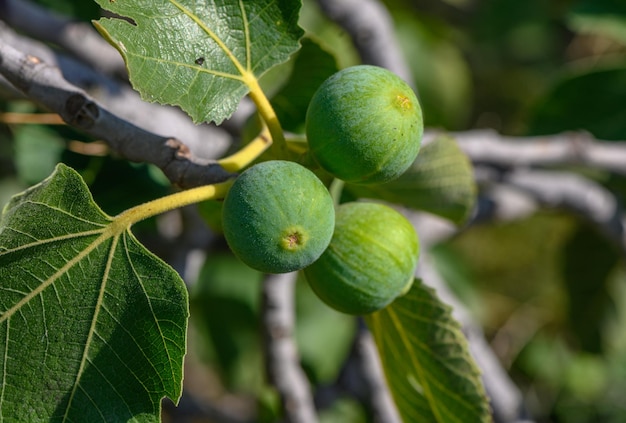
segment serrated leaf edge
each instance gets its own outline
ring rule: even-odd
[[[392,342],[388,342],[388,337],[383,330],[381,313],[387,314],[400,338],[401,343],[405,350],[410,352],[410,360],[417,373],[420,380],[416,381],[409,381],[415,389],[423,394],[429,406],[431,411],[439,422],[445,421],[442,416],[442,411],[441,407],[437,407],[438,402],[436,401],[430,386],[438,385],[442,391],[446,392],[452,397],[457,399],[458,403],[462,405],[469,410],[474,411],[475,407],[463,397],[448,389],[444,385],[436,384],[436,380],[429,376],[429,374],[416,358],[417,356],[414,351],[397,314],[391,305],[382,310],[374,314],[367,316],[366,320],[372,329],[376,328],[378,333],[381,334],[381,342],[388,348],[395,351],[396,355],[400,355],[398,348],[393,348],[397,345]],[[451,312],[451,307],[437,300],[437,308],[444,312],[452,319]],[[447,324],[442,326],[449,330],[458,334],[461,329],[454,324],[451,326]],[[479,377],[481,372],[472,364],[472,375]],[[424,351],[430,352],[428,346],[422,343]],[[460,423],[465,423],[454,416],[450,416],[456,421]],[[380,355],[384,368],[384,353]],[[385,348],[382,346],[377,344],[377,348]],[[415,283],[421,281],[416,278]],[[440,361],[431,353],[436,360]],[[415,387],[415,382],[419,385]]]

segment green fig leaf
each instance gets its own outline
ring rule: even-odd
[[[195,122],[213,121],[218,124],[235,112],[240,101],[257,83],[260,76],[271,67],[287,60],[299,47],[299,39],[304,32],[297,24],[300,0],[233,0],[203,1],[181,0],[126,0],[122,1],[96,0],[104,9],[125,18],[104,18],[94,23],[105,38],[120,51],[127,65],[131,82],[146,100],[179,106],[189,114]]]
[[[417,158],[408,170],[398,178],[387,183],[374,185],[366,185],[346,184],[346,188],[356,197],[378,198],[386,201],[429,212],[450,220],[455,223],[460,224],[466,220],[475,204],[476,198],[476,189],[472,166],[469,160],[459,147],[454,139],[447,136],[440,136],[422,146]]]
[[[75,171],[64,165],[58,165],[51,176],[39,184],[12,198],[4,209],[0,222],[0,421],[74,421],[103,422],[123,421],[160,422],[161,399],[165,396],[177,401],[181,394],[183,357],[185,353],[188,310],[187,290],[176,272],[144,248],[128,230],[115,229],[115,220],[103,213],[94,202],[84,182]]]
[[[415,280],[411,290],[384,309],[366,317],[366,322],[373,335],[379,351],[386,378],[399,412],[404,422],[419,423],[466,423],[491,421],[489,404],[479,375],[479,371],[470,355],[468,345],[459,325],[452,317],[450,308],[439,300],[434,291],[419,280]]]

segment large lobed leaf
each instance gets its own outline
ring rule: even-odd
[[[470,355],[467,343],[461,331],[460,325],[452,318],[450,308],[442,303],[431,288],[427,287],[419,280],[415,280],[411,290],[384,309],[366,317],[366,321],[375,339],[389,386],[402,418],[407,423],[458,423],[491,422],[490,410],[478,370]]]
[[[165,395],[177,401],[182,390],[182,369],[188,312],[187,292],[182,281],[172,269],[145,249],[128,230],[112,231],[112,220],[97,207],[80,176],[70,168],[60,164],[48,179],[12,199],[4,209],[0,222],[0,422],[70,421],[99,422],[155,422],[160,420],[160,401]]]
[[[469,160],[459,147],[454,139],[447,136],[439,136],[422,147],[416,160],[406,172],[396,179],[384,184],[374,185],[364,185],[346,184],[347,189],[355,195],[362,197],[378,198],[387,201],[426,211],[450,220],[458,224],[462,223],[469,215],[475,204],[476,198],[476,189],[472,166]]]
[[[255,80],[272,66],[285,61],[299,48],[299,39],[304,32],[297,25],[300,1],[296,0],[95,0],[105,9],[133,21],[114,18],[102,19],[95,23],[99,31],[119,50],[127,64],[131,82],[146,100],[181,106],[196,122],[213,121],[219,124],[234,112],[243,96],[249,92],[249,78]]]

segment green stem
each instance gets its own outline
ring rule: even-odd
[[[111,232],[119,233],[129,228],[132,224],[145,219],[165,212],[171,210],[207,200],[224,198],[234,181],[232,179],[221,183],[203,186],[175,193],[134,207],[123,212],[115,217],[110,227]]]
[[[271,137],[266,126],[261,133],[247,145],[236,153],[218,160],[218,164],[222,166],[226,170],[230,172],[239,172],[255,160],[272,145]]]
[[[339,206],[342,192],[345,185],[345,183],[342,179],[334,178],[331,183],[329,188],[329,192],[333,200],[336,209]]]
[[[226,168],[236,171],[246,166],[263,152],[269,145],[277,150],[277,156],[286,158],[290,156],[283,130],[274,110],[265,94],[258,83],[255,75],[250,72],[242,72],[243,80],[250,89],[250,95],[267,127],[271,140],[269,140],[265,129],[249,146],[236,154],[223,159],[219,162]],[[123,212],[114,218],[107,230],[111,236],[121,233],[137,222],[145,219],[177,208],[207,200],[224,198],[234,181],[232,179],[225,182],[198,187],[180,192],[139,205]]]
[[[270,148],[274,149],[278,157],[288,158],[290,155],[285,139],[283,130],[275,112],[270,102],[261,88],[255,75],[251,73],[247,73],[243,75],[244,81],[250,89],[250,97],[256,105],[258,111],[268,128],[272,138],[273,143]]]

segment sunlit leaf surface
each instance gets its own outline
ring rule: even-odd
[[[181,0],[96,0],[103,8],[129,19],[106,18],[96,22],[97,28],[120,52],[126,61],[132,84],[147,100],[181,106],[196,122],[209,121],[221,122],[234,112],[242,97],[249,92],[249,85],[271,67],[288,59],[298,48],[303,31],[297,25],[300,0],[219,0],[215,1]]]

